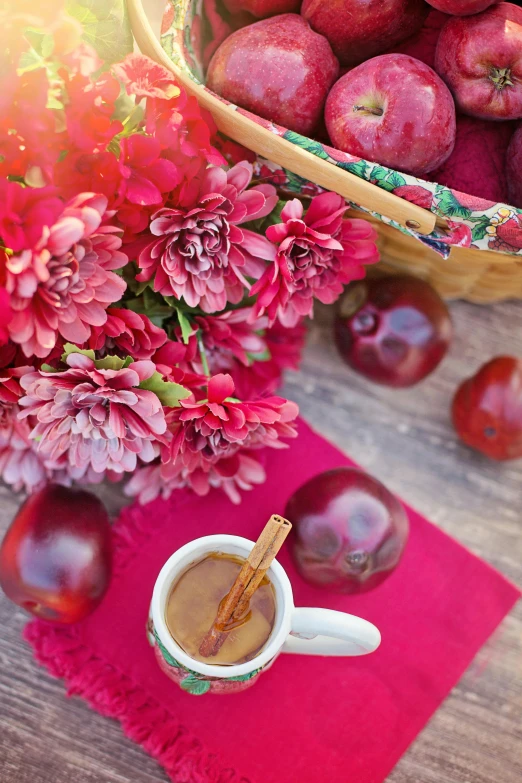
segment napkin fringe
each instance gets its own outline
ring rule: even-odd
[[[100,714],[119,720],[125,734],[133,741],[139,744],[162,765],[169,776],[177,783],[249,783],[248,778],[240,777],[234,769],[221,767],[216,755],[206,751],[198,739],[174,719],[170,713],[149,696],[129,678],[86,648],[76,629],[50,625],[34,620],[26,626],[23,633],[25,640],[32,645],[36,660],[47,669],[52,676],[64,679],[67,685],[67,696],[81,696]]]

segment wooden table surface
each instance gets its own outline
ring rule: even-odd
[[[522,532],[521,507],[522,461],[502,465],[490,463],[457,444],[448,419],[448,406],[455,386],[489,357],[501,353],[522,354],[522,302],[486,307],[459,302],[450,305],[457,333],[449,356],[429,379],[413,390],[395,391],[368,384],[341,363],[331,340],[330,312],[325,308],[311,328],[301,372],[288,374],[285,393],[300,404],[302,414],[324,434],[434,522],[518,584],[522,584]],[[63,683],[52,679],[34,663],[29,647],[20,639],[26,616],[0,594],[0,783],[159,783],[167,780],[162,768],[122,735],[119,724],[94,713],[80,699],[65,699]],[[522,775],[522,607],[521,601],[474,661],[460,682],[389,777],[390,783],[520,783]],[[0,486],[0,537],[14,514],[21,499]],[[115,486],[101,488],[100,492],[114,513],[125,500]]]

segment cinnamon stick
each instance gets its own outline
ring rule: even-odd
[[[211,627],[203,639],[199,649],[200,654],[204,657],[212,657],[216,655],[224,642],[231,627],[235,623],[248,611],[250,600],[262,581],[266,573],[279,551],[291,528],[291,522],[277,515],[272,515],[262,532],[244,564],[230,590],[220,603],[216,617]]]

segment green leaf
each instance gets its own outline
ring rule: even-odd
[[[210,690],[211,685],[208,680],[201,680],[193,675],[189,675],[180,682],[180,687],[185,691],[193,695],[202,695],[206,693]]]
[[[248,681],[258,674],[259,670],[254,670],[254,671],[246,674],[232,677],[225,678],[229,681],[240,682]]]
[[[182,333],[182,337],[184,344],[188,344],[191,335],[193,331],[190,321],[183,311],[177,308],[177,316],[180,327]]]
[[[159,638],[155,630],[154,631],[154,637],[163,657],[168,664],[177,668],[184,668],[168,651]]]
[[[20,75],[35,70],[44,66],[43,58],[33,49],[27,51],[22,53],[20,57],[17,69],[17,73]]]
[[[436,193],[436,197],[438,197],[438,209],[445,215],[451,217],[469,218],[471,215],[471,211],[460,203],[450,190],[445,188],[439,188]]]
[[[119,370],[125,367],[125,360],[117,356],[109,355],[101,359],[96,360],[95,363],[97,368],[100,369]],[[130,359],[130,364],[133,360],[132,357],[127,357],[127,359]]]
[[[394,190],[399,187],[406,185],[406,179],[397,172],[392,170],[387,180],[387,182],[392,185]]]
[[[160,373],[156,371],[151,377],[146,379],[139,384],[139,388],[151,391],[158,397],[162,405],[169,407],[178,407],[180,399],[185,399],[190,396],[190,391],[179,384],[168,381],[164,381]]]
[[[284,134],[283,138],[304,149],[318,157],[325,159],[329,159],[329,156],[324,149],[323,145],[319,142],[292,131],[288,130]]]
[[[76,0],[69,3],[67,7],[68,12],[81,22],[84,31],[83,36],[84,40],[95,48],[98,54],[104,61],[109,63],[116,62],[124,58],[133,48],[133,39],[125,4],[125,0]]]
[[[81,354],[86,356],[94,361],[95,359],[95,352],[92,350],[82,349],[77,346],[67,342],[64,346],[64,352],[61,357],[61,362],[66,362],[67,358],[70,354],[77,353]]]
[[[54,372],[52,373],[58,372],[58,369],[53,367],[47,363],[43,363],[40,368],[43,372]]]
[[[482,239],[486,236],[487,232],[487,228],[491,223],[491,218],[485,215],[475,220],[472,219],[475,224],[472,230],[472,241],[478,241]]]
[[[271,357],[271,353],[267,348],[263,352],[257,353],[253,353],[247,352],[247,356],[250,362],[263,362],[270,361]]]
[[[368,166],[365,160],[361,160],[354,163],[338,162],[337,166],[343,169],[352,173],[361,178],[366,178],[366,174]]]
[[[47,34],[43,36],[41,47],[41,53],[42,57],[47,58],[53,53],[54,47],[54,40],[52,35]]]

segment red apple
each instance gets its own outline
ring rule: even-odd
[[[0,586],[11,600],[38,617],[60,623],[73,623],[90,614],[102,599],[108,587],[111,571],[112,549],[111,528],[105,508],[100,500],[90,492],[56,485],[49,485],[25,501],[8,530],[0,548]]]
[[[339,65],[327,40],[313,31],[305,20],[297,14],[285,14],[257,22],[234,33],[221,44],[211,60],[207,75],[207,86],[223,98],[275,123],[305,135],[312,135],[321,121],[324,104],[328,91],[338,75]]]
[[[376,279],[368,279],[350,285],[339,302],[335,325],[335,338],[339,352],[348,365],[371,381],[394,387],[409,387],[421,381],[435,369],[446,354],[452,336],[452,325],[447,307],[435,290],[426,282],[415,277],[392,276]]]
[[[298,12],[301,4],[301,0],[224,0],[224,4],[226,8],[230,13],[235,14],[243,12],[247,12],[259,19],[270,17],[278,14],[282,14],[292,12]]]
[[[454,427],[462,441],[467,445],[481,452],[491,459],[503,461],[522,457],[522,361],[513,357],[501,356],[493,359],[481,367],[475,375],[464,382],[457,391],[453,400],[452,413]]]
[[[422,0],[304,0],[300,13],[310,24],[315,31],[325,36],[329,41],[335,54],[343,66],[352,66],[383,52],[420,31],[429,11],[427,4]]]
[[[447,14],[455,16],[467,16],[481,12],[500,0],[426,0],[432,7]]]
[[[435,69],[448,85],[453,93],[457,106],[463,113],[475,117],[493,120],[509,120],[522,118],[522,9],[510,3],[502,2],[471,18],[452,18],[446,23],[439,37],[435,57]]]
[[[325,121],[332,144],[343,151],[383,165],[419,176],[437,168],[449,157],[455,144],[456,130],[455,106],[448,88],[431,68],[415,58],[402,54],[387,54],[371,59],[345,74],[333,87],[326,102]]]
[[[285,516],[293,523],[292,540],[292,551],[297,568],[304,579],[314,585],[342,593],[359,593],[372,589],[384,581],[399,563],[407,541],[409,527],[408,518],[401,503],[384,485],[364,472],[351,468],[338,468],[315,476],[296,491],[286,505]]]
[[[510,203],[516,207],[522,208],[522,124],[515,132],[512,138],[506,154],[506,164],[507,184]]]

